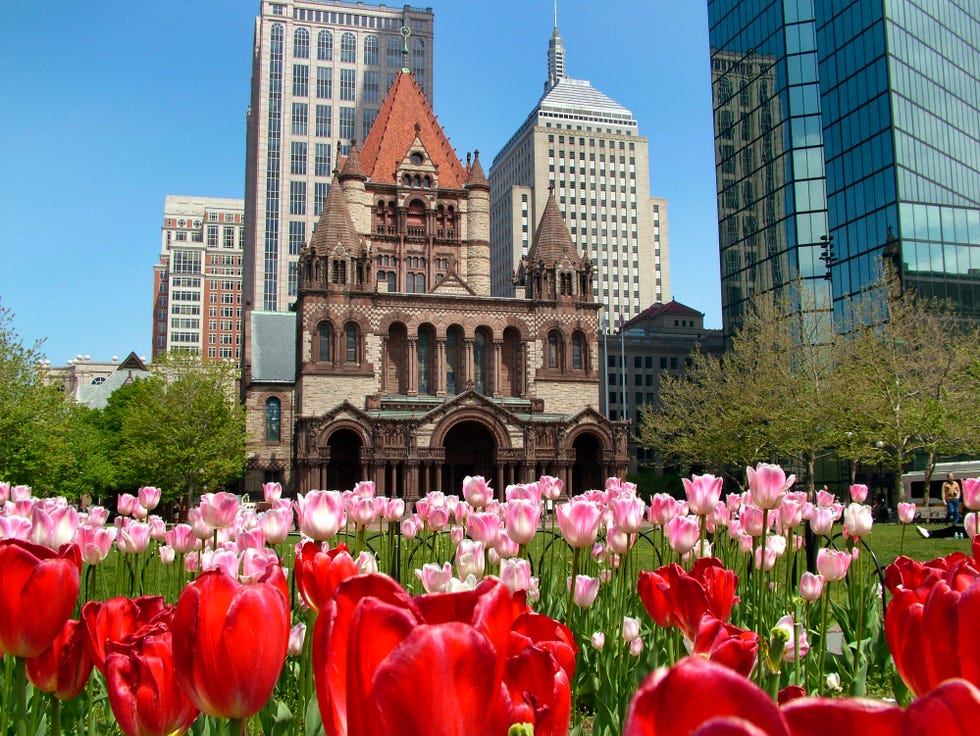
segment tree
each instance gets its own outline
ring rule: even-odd
[[[12,314],[0,305],[0,480],[32,486],[38,496],[62,491],[60,487],[73,461],[69,439],[69,420],[71,405],[58,386],[47,382],[40,366],[40,342],[28,347],[23,344],[12,327]]]
[[[153,484],[163,489],[164,500],[173,501],[183,492],[191,503],[195,494],[210,491],[240,477],[244,470],[246,459],[245,409],[235,400],[235,368],[227,363],[205,362],[198,356],[173,353],[152,363],[150,378],[140,380],[113,395],[104,416],[108,427],[118,429],[118,459],[125,469],[122,476],[140,484]]]

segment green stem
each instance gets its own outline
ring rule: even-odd
[[[859,553],[857,561],[858,566],[857,601],[858,614],[856,632],[855,674],[861,672],[862,660],[862,643],[865,605],[865,586],[864,563],[864,555]]]
[[[766,588],[766,549],[769,509],[763,509],[763,526],[760,541],[760,559],[756,569],[759,581],[758,587],[757,626],[766,631],[767,621],[765,614]],[[758,668],[760,677],[764,677],[765,665],[763,649],[760,645],[758,656]]]
[[[53,693],[50,697],[51,701],[50,706],[50,722],[48,732],[52,736],[58,736],[62,733],[61,724],[61,702]]]
[[[11,705],[13,666],[13,658],[8,656],[3,659],[4,673],[4,682],[5,686],[2,693],[2,701],[0,701],[0,734],[5,735],[7,731],[9,715],[11,709]]]
[[[93,672],[86,686],[87,696],[87,704],[86,719],[88,736],[96,736],[97,732],[96,725],[96,718],[94,712],[94,701],[95,673]]]
[[[571,574],[569,580],[566,613],[566,623],[571,629],[571,621],[574,604],[573,601],[574,591],[579,569],[580,561],[581,548],[575,548],[573,552],[573,556]]]
[[[825,664],[825,660],[827,656],[827,642],[826,638],[828,621],[829,601],[829,591],[830,583],[825,583],[822,597],[822,617],[820,633],[820,656],[819,673],[817,683],[817,691],[818,693],[824,689],[825,685],[824,680]]]
[[[26,736],[27,732],[26,672],[26,660],[21,657],[14,657],[14,669],[12,677],[13,721],[15,736]]]
[[[229,736],[244,736],[247,719],[229,719],[228,722]]]
[[[904,545],[905,534],[907,525],[903,524],[902,527],[902,532],[900,542],[900,547],[899,556],[903,555]]]

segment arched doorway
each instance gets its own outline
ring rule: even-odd
[[[328,440],[328,445],[330,449],[330,460],[327,465],[326,480],[327,489],[334,490],[349,490],[358,482],[365,479],[360,459],[360,452],[362,445],[361,439],[357,432],[350,429],[339,429],[331,434]]]
[[[460,495],[463,479],[467,476],[480,475],[487,479],[496,491],[498,487],[495,477],[494,459],[496,454],[496,443],[492,434],[487,427],[477,421],[462,421],[450,428],[444,440],[445,460],[443,466],[442,488],[447,493]]]
[[[603,489],[605,484],[605,478],[602,477],[603,470],[602,444],[593,433],[585,432],[575,438],[573,443],[574,459],[571,476],[572,486],[570,494],[577,494],[592,489]]]

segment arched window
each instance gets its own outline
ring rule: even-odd
[[[447,395],[454,395],[459,393],[461,389],[462,353],[463,340],[461,327],[453,326],[447,331],[446,346],[446,385]]]
[[[340,62],[356,63],[356,38],[354,34],[349,32],[342,33],[341,41]]]
[[[572,370],[582,370],[585,363],[584,359],[585,351],[585,342],[582,333],[576,331],[572,337]]]
[[[548,355],[547,357],[549,369],[562,370],[562,338],[561,333],[557,330],[553,330],[548,333]]]
[[[317,350],[318,362],[329,363],[332,357],[332,346],[333,333],[332,326],[329,322],[323,321],[318,326],[318,333]]]
[[[322,30],[318,33],[317,44],[317,56],[318,60],[322,60],[329,61],[333,59],[333,37],[331,32],[327,30]]]
[[[272,397],[267,400],[265,405],[266,415],[265,420],[266,442],[281,442],[281,403],[278,398]]]
[[[310,46],[310,37],[309,30],[305,28],[298,28],[294,31],[294,35],[293,44],[294,42],[293,55],[296,58],[309,58]]]
[[[385,388],[390,393],[406,395],[409,385],[409,371],[415,367],[409,364],[408,336],[406,327],[403,323],[397,322],[389,326],[387,338],[387,374],[385,378]]]
[[[364,40],[364,64],[369,65],[379,65],[379,54],[380,46],[378,36],[374,35],[367,35]]]
[[[356,323],[350,322],[345,327],[345,360],[349,363],[357,363],[359,358],[359,330]]]
[[[418,378],[418,394],[423,395],[434,395],[435,389],[432,379],[434,374],[433,367],[433,354],[434,334],[431,326],[423,326],[419,328],[417,346]]]

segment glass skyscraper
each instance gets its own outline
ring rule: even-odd
[[[850,299],[871,287],[880,277],[883,258],[894,259],[905,284],[914,284],[920,294],[950,299],[963,316],[980,316],[980,0],[709,0],[724,322],[727,334],[737,322],[746,299],[763,290],[780,292],[799,276],[810,292],[804,307],[823,311],[833,304],[839,328],[844,323]]]

